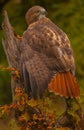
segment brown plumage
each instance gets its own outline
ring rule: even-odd
[[[70,42],[66,34],[49,19],[46,17],[46,13],[45,9],[39,6],[35,6],[31,8],[30,8],[26,14],[26,20],[28,24],[28,28],[27,29],[24,33],[22,38],[21,51],[21,77],[25,83],[26,89],[26,90],[30,95],[30,92],[35,99],[39,93],[40,97],[42,97],[46,88],[48,88],[50,92],[51,91],[61,96],[73,98],[78,97],[80,97],[80,93],[79,89],[78,84],[75,77],[75,68],[73,52],[71,47]]]

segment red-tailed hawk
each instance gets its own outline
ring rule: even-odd
[[[21,76],[25,84],[26,91],[30,94],[35,98],[36,98],[38,94],[41,97],[43,97],[44,92],[48,87],[49,91],[53,92],[61,96],[73,98],[81,96],[80,95],[79,87],[75,78],[75,66],[74,62],[73,51],[71,47],[70,42],[66,34],[58,27],[48,18],[46,16],[46,10],[43,8],[39,6],[35,6],[31,8],[30,8],[26,14],[26,19],[28,26],[27,30],[24,33],[22,38],[21,51]]]

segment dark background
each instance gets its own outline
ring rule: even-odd
[[[63,30],[65,31],[69,38],[71,42],[72,47],[74,51],[75,60],[76,64],[76,76],[78,80],[80,86],[81,92],[81,97],[80,101],[83,107],[84,101],[84,61],[84,12],[84,0],[0,0],[0,65],[2,65],[5,67],[7,67],[8,66],[7,61],[2,45],[2,39],[4,36],[3,31],[1,25],[2,25],[3,17],[2,13],[4,9],[7,10],[10,21],[15,30],[15,32],[21,36],[23,36],[22,35],[24,31],[27,27],[25,20],[25,14],[28,9],[34,5],[38,5],[42,6],[46,9],[48,13],[48,17]],[[10,79],[10,75],[8,72],[1,69],[0,70],[0,105],[6,103],[10,103],[11,101],[11,94]]]

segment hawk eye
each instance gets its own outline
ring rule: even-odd
[[[40,10],[37,10],[36,13],[39,14],[40,12]]]

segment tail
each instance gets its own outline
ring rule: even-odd
[[[68,97],[73,98],[79,98],[80,96],[80,92],[78,84],[74,76],[69,72],[61,72],[63,73],[59,73],[55,75],[48,86],[49,90],[50,91],[56,93],[58,95],[63,96],[67,98],[70,98]]]

